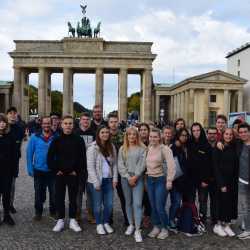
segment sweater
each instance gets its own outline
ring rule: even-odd
[[[75,134],[80,136],[83,140],[84,138],[85,145],[87,149],[90,145],[91,145],[94,140],[95,142],[95,134],[96,134],[94,130],[90,127],[84,131],[80,128],[78,128],[75,130]]]
[[[118,170],[120,175],[125,178],[130,179],[130,177],[135,176],[140,177],[144,172],[146,165],[146,150],[144,147],[136,146],[138,147],[129,148],[128,151],[126,159],[123,153],[123,147],[120,148],[118,156]]]
[[[212,148],[208,142],[204,141],[200,142],[190,141],[188,149],[188,169],[189,175],[192,180],[195,184],[199,186],[202,182],[204,182],[208,184],[210,179],[213,177],[212,166]]]
[[[47,160],[48,166],[49,169],[56,173],[60,171],[65,175],[69,174],[75,171],[77,175],[82,175],[85,180],[87,176],[86,159],[86,153],[84,140],[81,137],[74,134],[67,135],[62,133],[63,134],[53,140],[49,148]]]
[[[103,161],[104,157],[100,151],[99,147],[96,142],[93,142],[90,146],[87,151],[87,159],[88,179],[88,183],[92,183],[93,184],[95,188],[100,187],[102,183],[103,173]],[[117,160],[117,155],[116,150],[114,144],[113,147],[113,155],[114,157],[110,159],[110,163],[111,175],[113,179],[113,182],[118,182]]]
[[[155,148],[151,146],[149,146],[147,155],[146,160],[146,166],[147,172],[145,173],[149,176],[156,177],[163,176],[164,174],[163,164],[164,160],[166,161],[167,165],[167,180],[168,182],[172,182],[175,174],[175,164],[173,156],[172,151],[168,146],[160,145],[158,145],[160,146]]]

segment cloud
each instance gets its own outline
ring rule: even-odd
[[[154,82],[161,82],[172,83],[194,75],[216,69],[225,69],[225,57],[228,52],[246,42],[250,41],[250,35],[249,26],[246,22],[250,8],[249,3],[243,2],[239,5],[236,0],[219,1],[211,0],[206,0],[198,2],[193,0],[188,1],[178,0],[174,1],[158,0],[153,1],[149,0],[136,1],[128,0],[107,0],[103,1],[92,0],[88,2],[87,14],[90,18],[94,27],[98,21],[102,20],[101,34],[107,40],[142,41],[153,41],[153,52],[158,55],[154,63]],[[32,4],[27,0],[11,0],[0,3],[0,75],[2,80],[9,80],[13,79],[12,61],[7,52],[14,50],[13,39],[61,39],[68,34],[66,23],[69,19],[74,26],[81,17],[80,0],[32,0]],[[117,80],[111,77],[104,88],[107,92],[105,99],[106,104],[105,108],[112,110],[117,105],[113,97],[118,95],[116,89]],[[81,85],[76,78],[77,88],[75,97],[79,102],[92,103],[91,91],[87,90],[82,94]],[[139,89],[138,79],[131,78],[129,86],[129,92]],[[54,87],[61,87],[61,78],[55,77]],[[91,87],[87,83],[86,89]],[[85,92],[89,94],[84,97]]]
[[[154,12],[147,15],[117,24],[109,24],[105,29],[104,34],[112,34],[112,39],[117,40],[122,30],[123,37],[127,40],[154,41],[153,51],[159,55],[154,63],[154,73],[155,79],[158,79],[158,75],[165,75],[166,79],[171,79],[175,70],[176,80],[181,80],[181,78],[219,68],[225,70],[225,56],[230,50],[250,40],[250,34],[248,28],[229,22],[224,22],[219,20],[213,19],[213,11],[208,11],[200,15],[194,16],[178,15],[169,9]]]

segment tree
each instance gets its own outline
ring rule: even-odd
[[[62,110],[63,96],[61,92],[56,90],[55,91],[51,91],[51,110],[52,112],[56,112],[62,114]],[[33,113],[35,110],[38,111],[38,90],[35,86],[31,85],[29,85],[29,106],[31,111],[32,109]],[[74,114],[77,118],[81,113],[85,112],[89,112],[91,115],[92,111],[87,109],[77,102],[74,102]]]
[[[135,92],[137,93],[133,93],[128,99],[128,111],[130,114],[133,110],[134,111],[140,112],[140,92]]]
[[[38,106],[38,90],[35,86],[31,85],[29,85],[29,109],[33,111],[34,113],[36,109],[37,112]]]

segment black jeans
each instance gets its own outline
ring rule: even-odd
[[[210,182],[208,186],[204,188],[200,187],[198,190],[199,208],[199,210],[200,216],[203,222],[205,222],[207,218],[207,209],[208,197],[209,195],[210,203],[210,211],[211,221],[214,223],[216,223],[216,186],[214,182]]]
[[[77,204],[77,202],[76,202],[79,184],[79,177],[74,175],[57,175],[56,178],[56,182],[55,186],[56,192],[55,194],[56,198],[56,207],[58,214],[58,219],[62,219],[65,218],[65,202],[66,186],[68,190],[69,204],[69,218],[76,218]]]
[[[11,191],[12,179],[14,179],[10,176],[0,176],[0,193],[2,193],[2,200],[4,212],[5,215],[7,215],[9,214],[10,206],[10,201]]]
[[[148,195],[148,193],[145,189],[143,195],[143,200],[142,202],[144,210],[144,216],[151,216],[151,207]]]
[[[120,200],[121,208],[123,213],[124,219],[125,224],[128,224],[128,221],[126,211],[125,199],[124,194],[122,188],[121,181],[121,177],[122,176],[118,175],[118,183],[116,187],[118,196]]]
[[[48,187],[49,195],[49,207],[51,215],[56,213],[55,196],[55,176],[51,173],[43,172],[34,170],[34,180],[35,198],[35,211],[37,215],[41,215],[43,211],[43,204],[46,200],[46,191]]]

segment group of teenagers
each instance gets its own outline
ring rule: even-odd
[[[148,236],[152,238],[166,239],[171,231],[175,233],[182,232],[188,236],[196,236],[201,235],[205,232],[208,221],[208,203],[210,207],[210,220],[213,226],[213,232],[222,237],[228,236],[233,238],[236,234],[231,225],[238,217],[238,202],[241,206],[240,231],[237,236],[240,240],[250,238],[249,216],[250,212],[250,191],[249,187],[250,171],[250,128],[248,124],[238,119],[234,122],[234,128],[227,128],[227,118],[223,115],[218,115],[216,119],[216,126],[208,128],[206,132],[200,123],[196,122],[187,130],[184,119],[178,118],[172,126],[165,126],[161,131],[152,124],[141,123],[137,126],[126,127],[125,133],[119,130],[119,121],[116,113],[110,113],[106,122],[103,120],[101,107],[97,105],[93,107],[93,115],[92,120],[88,113],[83,113],[80,118],[78,127],[74,128],[75,122],[72,116],[67,115],[61,119],[57,116],[46,116],[41,118],[40,128],[31,135],[28,141],[26,153],[28,175],[34,178],[35,200],[35,221],[41,221],[48,188],[49,192],[49,215],[56,219],[56,225],[52,228],[55,233],[63,230],[65,226],[65,195],[67,189],[69,202],[69,228],[76,232],[82,231],[80,226],[83,198],[85,194],[89,222],[96,223],[96,232],[100,235],[110,234],[114,232],[113,225],[113,197],[116,189],[119,198],[126,228],[125,235],[134,235],[135,242],[143,242],[141,227],[153,226]],[[10,180],[14,178],[13,171],[15,167],[13,152],[12,137],[8,130],[8,120],[5,115],[0,114],[0,160],[4,162],[0,169],[0,180],[3,197],[4,216],[8,224],[15,224],[10,215],[10,197],[11,185],[7,184],[8,176]],[[169,196],[171,201],[167,202]]]

